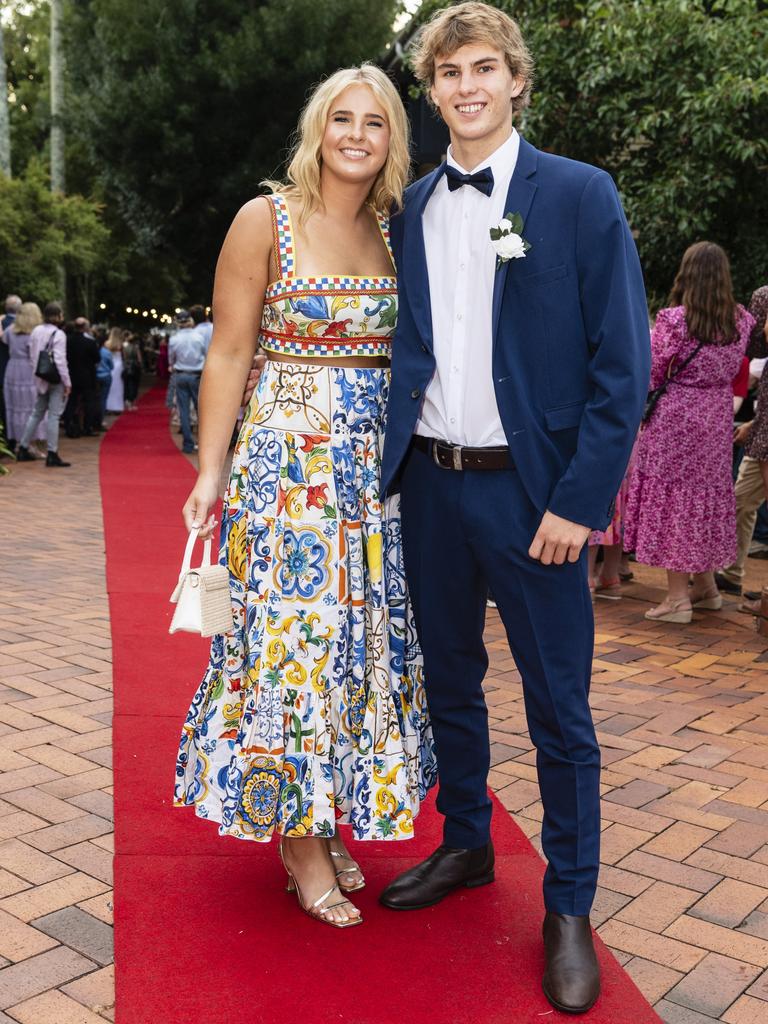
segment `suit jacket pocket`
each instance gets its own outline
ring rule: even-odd
[[[544,414],[546,425],[548,430],[553,431],[561,430],[575,427],[579,425],[586,403],[584,400],[579,402],[570,404],[552,409],[545,410]]]
[[[525,275],[521,275],[515,278],[516,282],[521,286],[536,286],[556,281],[568,276],[568,269],[567,265],[563,264],[531,274]]]

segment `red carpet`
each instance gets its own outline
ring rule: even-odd
[[[168,635],[169,602],[186,538],[179,513],[195,475],[169,436],[163,394],[158,388],[143,399],[138,414],[124,414],[103,440],[101,472],[115,673],[116,897],[115,913],[117,1024],[404,1024],[509,1024],[559,1018],[541,994],[541,861],[506,811],[497,802],[494,821],[498,881],[493,885],[452,895],[439,906],[420,912],[396,914],[379,907],[375,896],[389,879],[439,844],[440,822],[431,799],[417,821],[417,838],[409,842],[352,845],[364,864],[369,887],[357,896],[366,924],[350,931],[337,931],[309,920],[286,892],[274,847],[218,837],[216,825],[197,819],[192,810],[171,808],[174,760],[182,721],[207,661],[208,642],[188,634]],[[644,1024],[659,1020],[617,962],[602,946],[603,994],[589,1016],[590,1024]]]

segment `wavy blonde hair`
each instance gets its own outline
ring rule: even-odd
[[[121,351],[124,340],[127,332],[122,328],[114,326],[110,330],[106,342],[104,343],[106,348],[113,352]]]
[[[33,302],[23,302],[19,308],[16,318],[11,327],[14,333],[23,334],[30,334],[33,329],[43,323],[43,317],[39,306]]]
[[[314,211],[322,206],[321,188],[322,144],[329,113],[336,98],[350,85],[361,84],[368,86],[384,108],[390,128],[390,139],[387,159],[373,183],[366,202],[381,213],[388,214],[393,206],[400,208],[410,169],[410,128],[402,101],[395,85],[381,69],[366,62],[362,66],[339,70],[316,86],[302,111],[284,182],[266,180],[260,183],[271,191],[300,201],[300,222],[304,222]]]
[[[504,12],[485,3],[469,1],[437,11],[416,36],[411,51],[414,74],[425,90],[430,104],[434,106],[429,92],[434,82],[437,57],[450,57],[464,45],[485,43],[502,52],[513,78],[522,78],[525,84],[522,92],[511,100],[513,115],[518,113],[529,105],[534,73],[534,60],[526,45],[517,22]]]

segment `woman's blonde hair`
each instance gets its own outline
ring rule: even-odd
[[[34,328],[43,323],[43,318],[42,313],[38,305],[33,302],[24,302],[20,306],[14,322],[12,323],[11,328],[15,333],[22,334],[30,334]]]
[[[322,161],[321,150],[329,112],[335,99],[350,85],[361,84],[368,86],[382,105],[389,123],[390,139],[387,158],[372,186],[366,201],[378,211],[388,214],[392,206],[400,207],[410,168],[410,137],[409,124],[402,101],[395,85],[381,69],[368,62],[358,67],[339,70],[316,86],[302,111],[284,182],[266,180],[261,183],[271,191],[300,201],[300,222],[305,221],[322,203],[320,186]]]
[[[105,343],[106,348],[113,352],[121,351],[126,331],[122,328],[115,326],[110,329],[108,337]]]
[[[411,53],[414,74],[428,93],[434,83],[436,58],[449,57],[464,45],[486,43],[503,53],[511,74],[516,78],[523,78],[525,84],[522,92],[511,100],[513,114],[519,113],[529,104],[533,82],[534,60],[525,43],[517,22],[503,12],[487,4],[473,0],[443,9],[435,13],[416,37]]]

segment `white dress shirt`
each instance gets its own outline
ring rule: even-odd
[[[416,433],[466,446],[481,447],[507,445],[496,402],[492,371],[492,307],[496,262],[489,233],[509,211],[503,209],[519,149],[519,135],[513,127],[511,137],[469,174],[490,166],[495,184],[490,197],[469,184],[450,192],[445,175],[440,179],[422,215],[430,293],[433,339],[436,370],[426,390]],[[447,163],[464,172],[448,148]]]

